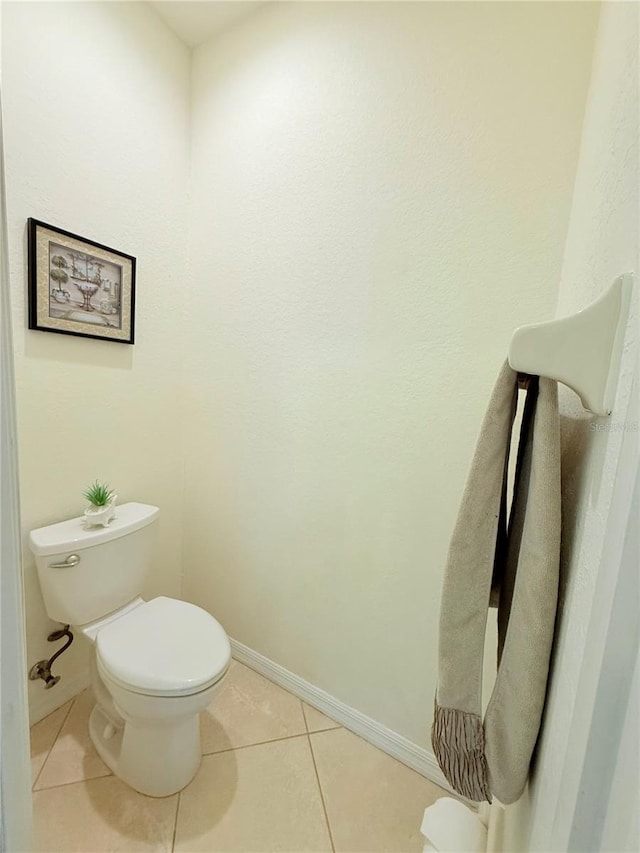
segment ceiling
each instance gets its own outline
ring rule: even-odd
[[[203,0],[197,2],[174,0],[154,0],[151,5],[180,39],[190,46],[194,47],[208,40],[238,20],[264,4],[258,0]]]

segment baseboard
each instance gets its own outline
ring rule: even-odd
[[[90,670],[86,668],[72,677],[64,676],[60,682],[47,691],[42,683],[42,692],[36,699],[32,698],[29,704],[29,721],[31,726],[39,721],[76,696],[90,684]]]
[[[344,703],[338,699],[236,640],[231,639],[232,654],[234,658],[300,698],[345,727],[447,791],[451,789],[441,771],[433,754],[428,750],[415,744],[406,738]]]

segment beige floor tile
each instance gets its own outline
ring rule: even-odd
[[[307,726],[308,732],[317,732],[340,727],[340,724],[331,719],[327,716],[313,707],[303,702],[303,710]]]
[[[201,717],[201,729],[203,753],[208,754],[240,746],[260,743],[306,732],[305,723],[300,700],[242,664],[234,661],[223,686],[207,710]]]
[[[91,689],[87,689],[77,697],[57,739],[46,760],[35,786],[36,790],[83,780],[109,775],[110,771],[98,756],[90,740],[88,729],[88,718],[95,702]]]
[[[306,851],[331,851],[331,846],[307,737],[303,736],[204,757],[198,776],[181,794],[176,832],[175,850],[185,853],[220,851],[227,853],[268,853],[272,851],[291,851],[295,853]]]
[[[58,735],[71,706],[73,700],[71,700],[32,726],[30,732],[32,784],[34,783]]]
[[[57,851],[68,853],[97,853],[121,851],[127,853],[138,851],[171,851],[178,795],[160,799],[149,798],[134,791],[114,776],[34,792],[33,802],[34,824],[34,851],[41,853]]]
[[[421,776],[345,729],[340,729],[313,734],[310,737],[336,851],[340,853],[363,851],[374,853],[381,851],[404,853],[422,850],[424,842],[420,829],[424,809],[446,793]]]

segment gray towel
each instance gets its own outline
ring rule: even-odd
[[[493,793],[505,805],[516,801],[524,790],[543,711],[557,602],[561,522],[559,421],[556,382],[531,376],[523,414],[511,511],[507,507],[507,474],[519,376],[505,363],[500,373],[484,419],[452,537],[445,574],[440,620],[439,669],[432,737],[434,752],[444,775],[455,790],[472,801],[490,801]],[[482,673],[487,612],[491,602],[498,605],[498,672],[489,705],[482,721]]]

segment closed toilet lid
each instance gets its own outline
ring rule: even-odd
[[[96,639],[96,649],[99,668],[127,689],[148,695],[172,696],[187,695],[204,689],[221,678],[229,666],[231,654],[229,640],[222,626],[206,611],[190,603],[164,597],[158,597],[132,610],[98,632]]]

